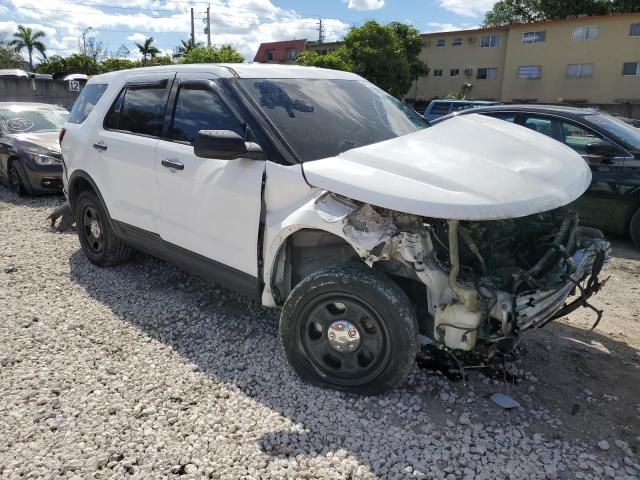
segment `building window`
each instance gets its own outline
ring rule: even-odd
[[[523,32],[523,37],[522,44],[544,43],[546,39],[546,31],[534,31],[530,32]]]
[[[630,25],[630,27],[629,36],[636,37],[640,37],[640,23],[634,23]]]
[[[265,60],[268,61],[273,61],[275,56],[274,51],[275,50],[267,50],[265,54]]]
[[[294,49],[287,49],[287,60],[292,61],[296,59],[296,50]]]
[[[450,71],[450,75],[451,77],[455,77],[460,75],[460,70],[458,69],[451,69]]]
[[[481,37],[480,46],[486,48],[492,48],[499,47],[501,42],[501,38],[500,35],[486,35]]]
[[[586,40],[592,40],[598,37],[599,33],[599,26],[588,26],[586,27],[577,27],[573,30],[572,35],[572,40],[579,40],[577,41]]]
[[[438,39],[436,42],[436,47],[445,47],[446,43],[446,40],[444,39]]]
[[[640,62],[625,62],[623,66],[623,75],[626,76],[636,76],[640,77]]]
[[[454,38],[452,44],[453,47],[461,46],[462,44],[462,38]]]
[[[436,77],[442,77],[443,75],[443,70],[441,69],[434,69],[433,72],[433,76]]]
[[[518,78],[523,79],[537,79],[541,78],[541,65],[530,65],[528,66],[522,66],[518,67],[518,71],[517,74]]]
[[[497,78],[497,68],[478,68],[477,73],[477,79],[482,79],[493,80]]]
[[[593,64],[567,64],[566,77],[569,78],[591,78],[593,75]]]

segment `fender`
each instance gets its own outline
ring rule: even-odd
[[[75,202],[81,190],[78,190],[79,182],[86,181],[96,194],[101,202],[105,210],[109,213],[103,197],[96,183],[86,171],[82,170],[75,170],[70,176],[68,182],[68,198],[70,207],[73,213],[75,209]]]

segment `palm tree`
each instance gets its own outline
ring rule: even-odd
[[[160,53],[160,50],[154,46],[152,44],[154,40],[153,37],[147,37],[142,44],[138,43],[135,43],[143,57],[143,62],[142,60],[143,65],[146,64],[148,57],[153,58]]]
[[[174,48],[174,52],[173,57],[176,58],[180,57],[191,51],[194,48],[204,47],[204,42],[194,42],[190,37],[188,40],[181,40],[181,44]]]
[[[45,53],[46,47],[39,39],[43,38],[47,35],[42,31],[33,31],[30,27],[26,27],[22,25],[18,25],[18,31],[14,35],[14,39],[9,42],[9,45],[13,47],[17,52],[21,52],[24,48],[28,49],[30,70],[33,70],[33,59],[32,55],[34,49],[40,53],[46,60],[46,55]]]

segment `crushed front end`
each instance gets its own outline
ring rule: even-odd
[[[522,332],[540,327],[582,306],[590,307],[597,312],[597,322],[602,314],[587,302],[602,286],[599,275],[610,251],[610,245],[598,230],[579,226],[577,213],[566,207],[515,219],[476,221],[444,220],[407,215],[363,204],[345,219],[344,234],[360,247],[361,256],[366,263],[396,276],[418,281],[426,286],[422,331],[437,344],[450,349],[468,351],[513,344]]]

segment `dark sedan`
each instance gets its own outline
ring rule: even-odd
[[[54,105],[35,103],[13,103],[5,102],[0,104],[0,182],[7,184],[19,195],[29,195],[58,192],[62,192],[62,162],[58,138],[59,132],[69,114],[66,109]]]
[[[583,223],[614,233],[630,234],[637,246],[640,247],[640,131],[619,119],[596,110],[554,106],[526,105],[504,105],[492,107],[486,107],[463,111],[435,120],[433,124],[445,121],[453,116],[475,113],[493,117],[521,125],[551,137],[570,147],[580,154],[590,166],[593,176],[592,182],[587,192],[575,202]]]

